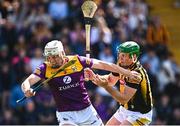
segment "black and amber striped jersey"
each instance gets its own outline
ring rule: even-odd
[[[120,79],[120,91],[121,93],[123,88],[124,89],[122,82],[124,82],[124,85],[129,86],[129,87],[137,89],[136,93],[135,94],[128,102],[129,103],[122,105],[127,109],[133,111],[144,113],[145,113],[149,112],[152,108],[153,107],[152,98],[152,94],[150,84],[149,78],[146,71],[143,67],[139,62],[135,63],[129,70],[139,72],[141,76],[141,80],[138,84],[134,82],[129,82],[131,81],[127,78],[124,78],[124,80]],[[114,76],[119,76],[121,75],[117,74],[113,73]]]

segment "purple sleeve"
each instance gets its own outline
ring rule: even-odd
[[[46,64],[44,63],[42,64],[34,70],[33,74],[34,74],[43,79],[45,79],[45,76]]]
[[[78,58],[80,62],[84,68],[88,67],[91,68],[93,64],[93,60],[92,59],[81,56],[78,56]]]

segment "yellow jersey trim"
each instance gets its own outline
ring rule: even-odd
[[[76,63],[64,69],[65,70],[60,72],[54,77],[58,77],[70,74],[77,72],[80,72],[83,68],[83,67],[78,58],[78,56],[68,56],[66,57],[70,60],[68,61],[72,60],[76,60]],[[53,74],[55,74],[58,69],[59,71],[59,68],[55,69],[51,68],[51,67],[48,63],[44,63],[46,64],[46,69],[45,76],[46,78],[50,78]]]

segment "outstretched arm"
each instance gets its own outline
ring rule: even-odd
[[[128,77],[132,80],[138,81],[142,78],[139,77],[142,76],[138,73],[134,71],[127,70],[115,64],[102,61],[101,60],[93,59],[93,64],[92,68],[97,69],[99,69],[113,72],[122,74],[127,77]]]

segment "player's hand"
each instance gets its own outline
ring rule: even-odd
[[[95,74],[91,69],[87,68],[86,69],[85,67],[84,72],[85,81],[93,80],[94,79],[96,75]]]
[[[25,85],[24,82],[21,86],[22,90],[23,91],[25,96],[27,97],[31,97],[35,95],[36,91],[35,93],[31,87],[30,89],[30,85]]]
[[[97,85],[103,87],[107,86],[108,84],[108,80],[105,78],[97,74],[96,75],[93,79],[92,82]]]
[[[128,80],[130,81],[128,82],[139,83],[142,79],[141,74],[135,71],[131,71],[131,77],[130,75]]]
[[[29,89],[24,92],[24,93],[26,97],[30,97],[34,96],[36,92],[34,92],[32,88]]]

